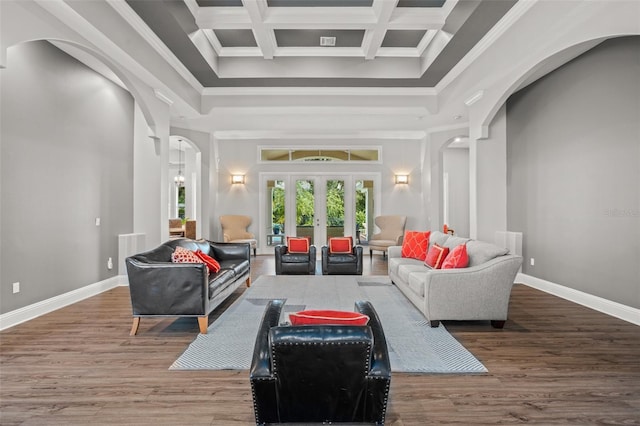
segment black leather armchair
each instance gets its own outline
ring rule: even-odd
[[[209,313],[230,295],[243,282],[250,287],[250,245],[246,243],[224,243],[182,238],[169,241],[152,250],[129,257],[125,261],[128,275],[133,314],[133,323],[130,335],[136,335],[141,317],[197,317],[201,334],[207,332]],[[217,260],[221,268],[216,274],[210,274],[206,265],[199,263],[172,263],[171,256],[177,245],[193,251],[198,249]]]
[[[315,275],[316,265],[316,246],[310,245],[308,253],[289,253],[287,245],[278,245],[274,247],[276,275]]]
[[[367,326],[319,325],[291,326],[278,326],[284,300],[272,300],[268,304],[257,336],[250,373],[256,424],[288,422],[339,422],[384,424],[391,376],[390,364],[385,336],[377,314],[369,302],[358,301],[355,306],[356,310],[369,316],[370,320]]]
[[[322,260],[322,275],[362,275],[363,269],[362,259],[363,253],[363,248],[360,246],[353,246],[351,253],[330,253],[328,245],[321,248]]]

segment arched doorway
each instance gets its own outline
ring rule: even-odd
[[[199,238],[202,234],[202,209],[201,196],[202,192],[201,185],[201,153],[197,145],[187,138],[179,135],[171,135],[169,139],[169,151],[168,196],[169,203],[168,218],[173,219],[180,219],[185,228],[185,236],[192,238]]]

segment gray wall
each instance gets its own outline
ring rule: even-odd
[[[283,171],[298,173],[333,173],[337,174],[364,173],[381,173],[381,200],[374,200],[380,208],[380,214],[384,215],[399,214],[407,216],[407,229],[426,229],[427,216],[422,207],[422,190],[421,162],[423,154],[420,142],[413,140],[380,140],[372,139],[365,142],[358,140],[337,140],[304,141],[311,146],[325,145],[340,146],[382,146],[382,164],[298,163],[286,164],[260,164],[257,160],[259,146],[279,146],[288,147],[296,145],[296,141],[254,140],[229,140],[217,141],[220,168],[217,175],[218,181],[217,203],[211,228],[212,239],[221,238],[221,233],[218,217],[225,214],[246,214],[255,218],[249,230],[257,234],[259,230],[256,216],[259,209],[259,174]],[[246,173],[246,185],[238,186],[231,185],[229,176],[233,173]],[[394,173],[409,173],[410,185],[394,185]]]
[[[627,37],[607,41],[514,95],[507,101],[508,163],[508,224],[510,230],[523,232],[524,273],[640,309],[640,37]],[[535,266],[530,266],[531,257],[535,258]]]
[[[31,42],[8,49],[7,68],[0,71],[1,85],[1,170],[2,207],[0,232],[2,248],[0,296],[0,312],[4,313],[104,280],[117,274],[118,262],[118,234],[132,232],[133,224],[133,100],[129,93],[78,62],[46,42]],[[21,293],[12,294],[12,282],[21,282]],[[113,258],[114,268],[107,270],[107,257]],[[96,217],[101,217],[101,226],[94,225]]]

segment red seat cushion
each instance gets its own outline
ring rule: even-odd
[[[449,252],[449,248],[440,246],[434,243],[431,247],[428,252],[424,263],[427,266],[434,269],[441,269],[443,263],[447,256]]]
[[[452,250],[450,252],[445,259],[442,265],[442,269],[465,268],[467,267],[469,262],[466,244],[462,244],[457,246]]]
[[[424,261],[426,257],[427,249],[429,243],[430,231],[423,232],[419,231],[406,231],[404,236],[401,253],[401,256],[407,258],[412,258]]]
[[[198,249],[194,254],[204,262],[207,266],[209,270],[209,272],[213,273],[217,273],[220,269],[220,265],[217,261],[217,260],[209,256],[200,250]]]
[[[357,312],[329,310],[308,310],[290,314],[291,323],[295,326],[300,325],[366,325],[369,320],[369,316]]]
[[[352,237],[333,237],[329,239],[329,252],[333,254],[334,253],[351,253],[353,245],[352,241]]]
[[[301,237],[287,237],[287,244],[289,253],[308,253],[310,248],[309,239]]]

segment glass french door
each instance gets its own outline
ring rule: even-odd
[[[350,235],[351,230],[345,229],[345,223],[349,223],[347,219],[348,213],[345,208],[347,196],[345,189],[348,178],[342,177],[317,176],[313,177],[295,177],[295,221],[296,227],[295,232],[296,236],[309,238],[310,242],[318,247],[326,244],[329,237]]]
[[[352,236],[355,243],[366,243],[367,237],[373,233],[374,199],[378,194],[373,192],[379,179],[374,176],[360,177],[356,175],[315,175],[290,173],[264,176],[262,185],[265,190],[262,194],[264,216],[262,231],[265,249],[280,244],[286,244],[286,236],[306,237],[318,248],[326,244],[329,238],[339,236]]]

